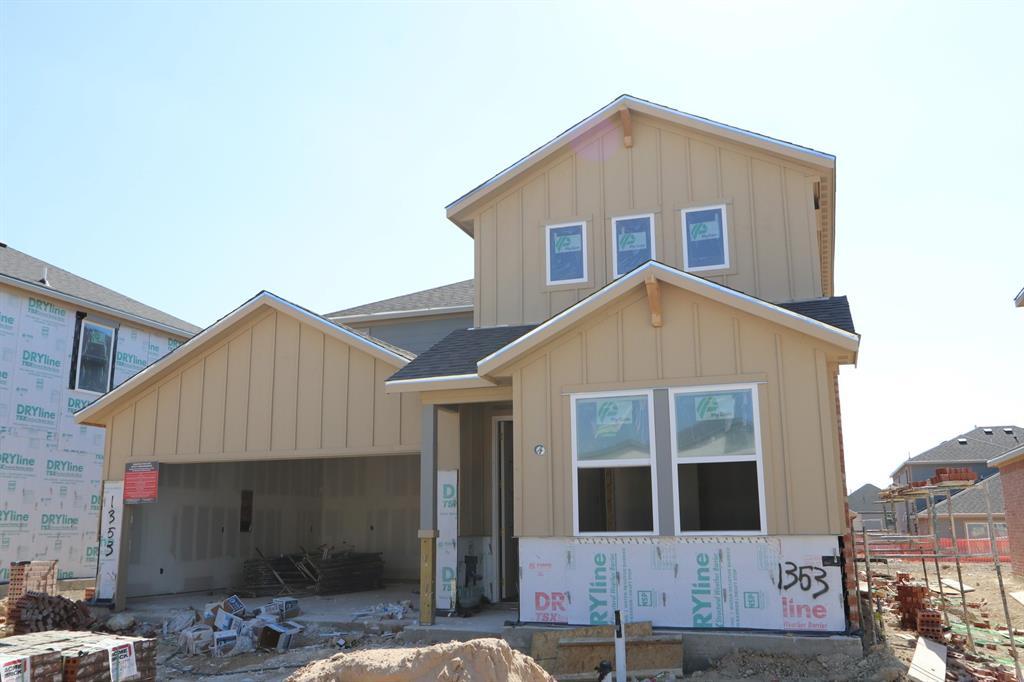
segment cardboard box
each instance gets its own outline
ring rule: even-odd
[[[237,595],[233,595],[220,602],[220,606],[221,610],[226,611],[231,614],[235,615],[239,615],[245,612],[246,609],[245,605]]]
[[[298,600],[293,597],[278,597],[272,599],[272,603],[279,604],[281,605],[281,614],[283,618],[293,618],[301,613]]]
[[[231,630],[236,632],[240,631],[245,621],[241,618],[223,610],[218,610],[214,623],[214,628],[219,631],[224,631]]]
[[[228,630],[213,633],[213,640],[212,653],[214,657],[223,657],[231,654],[237,644],[239,635],[235,630]]]
[[[185,651],[187,655],[196,655],[208,652],[213,643],[213,631],[211,626],[204,624],[198,624],[187,628],[180,633],[179,638],[179,644]]]
[[[275,650],[279,652],[284,652],[291,646],[294,636],[298,634],[303,630],[302,626],[292,621],[286,621],[282,623],[275,623],[267,624],[260,633],[259,642],[259,648]]]
[[[253,611],[254,616],[258,617],[265,616],[270,616],[277,620],[281,620],[283,616],[283,604],[275,601],[255,608]]]

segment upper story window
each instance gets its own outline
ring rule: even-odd
[[[654,232],[654,217],[652,213],[643,215],[629,216],[614,218],[612,222],[614,277],[618,277],[629,272],[655,257]]]
[[[78,334],[77,360],[72,388],[97,393],[104,393],[110,389],[111,378],[114,362],[113,363],[115,328],[90,321],[83,317],[78,320],[79,327]]]
[[[764,516],[763,469],[756,384],[740,384],[672,389],[671,394],[672,449],[678,533],[684,534],[765,532]]]
[[[583,283],[588,281],[587,264],[586,221],[546,226],[547,285]]]
[[[726,269],[730,267],[727,215],[725,204],[711,206],[682,209],[683,255],[684,271],[697,271]]]
[[[572,400],[572,433],[574,470],[575,534],[649,534],[657,532],[655,513],[657,505],[654,459],[654,423],[651,391],[642,390],[591,394],[576,394]]]

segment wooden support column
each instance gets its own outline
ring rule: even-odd
[[[420,600],[419,624],[424,625],[433,625],[435,606],[435,566],[437,527],[437,506],[436,501],[437,479],[437,425],[438,405],[426,405],[422,407],[421,430],[420,507]]]

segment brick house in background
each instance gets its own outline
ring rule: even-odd
[[[987,465],[998,468],[1002,482],[1007,528],[1010,545],[1010,552],[1013,571],[1017,576],[1024,576],[1024,523],[1021,518],[1024,513],[1024,445],[989,461]]]
[[[990,503],[995,534],[996,538],[1007,538],[1007,531],[1002,482],[1000,474],[994,474],[952,496],[952,514],[956,529],[956,537],[961,540],[989,540],[988,515]],[[944,497],[933,506],[936,515],[938,536],[943,539],[952,537],[949,518],[950,512],[950,501]],[[918,513],[918,528],[921,533],[929,533],[931,520],[927,509]]]

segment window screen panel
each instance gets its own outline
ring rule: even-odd
[[[760,503],[756,461],[677,464],[680,531],[685,532],[723,532],[760,531]]]
[[[586,255],[585,234],[584,224],[567,225],[548,229],[548,261],[549,269],[548,278],[551,283],[578,281],[586,279],[585,260]]]
[[[597,468],[581,468],[577,469],[579,528],[580,533],[610,533],[653,532],[652,478],[650,466],[631,467]]]
[[[756,454],[756,445],[753,397],[751,389],[675,393],[674,400],[676,435],[676,456],[681,457],[734,456],[747,456]]]
[[[576,399],[575,404],[577,460],[581,462],[589,461],[650,459],[651,453],[650,415],[648,395],[626,395]]]
[[[684,235],[686,246],[685,268],[710,268],[727,266],[726,244],[726,227],[723,207],[684,211]]]

